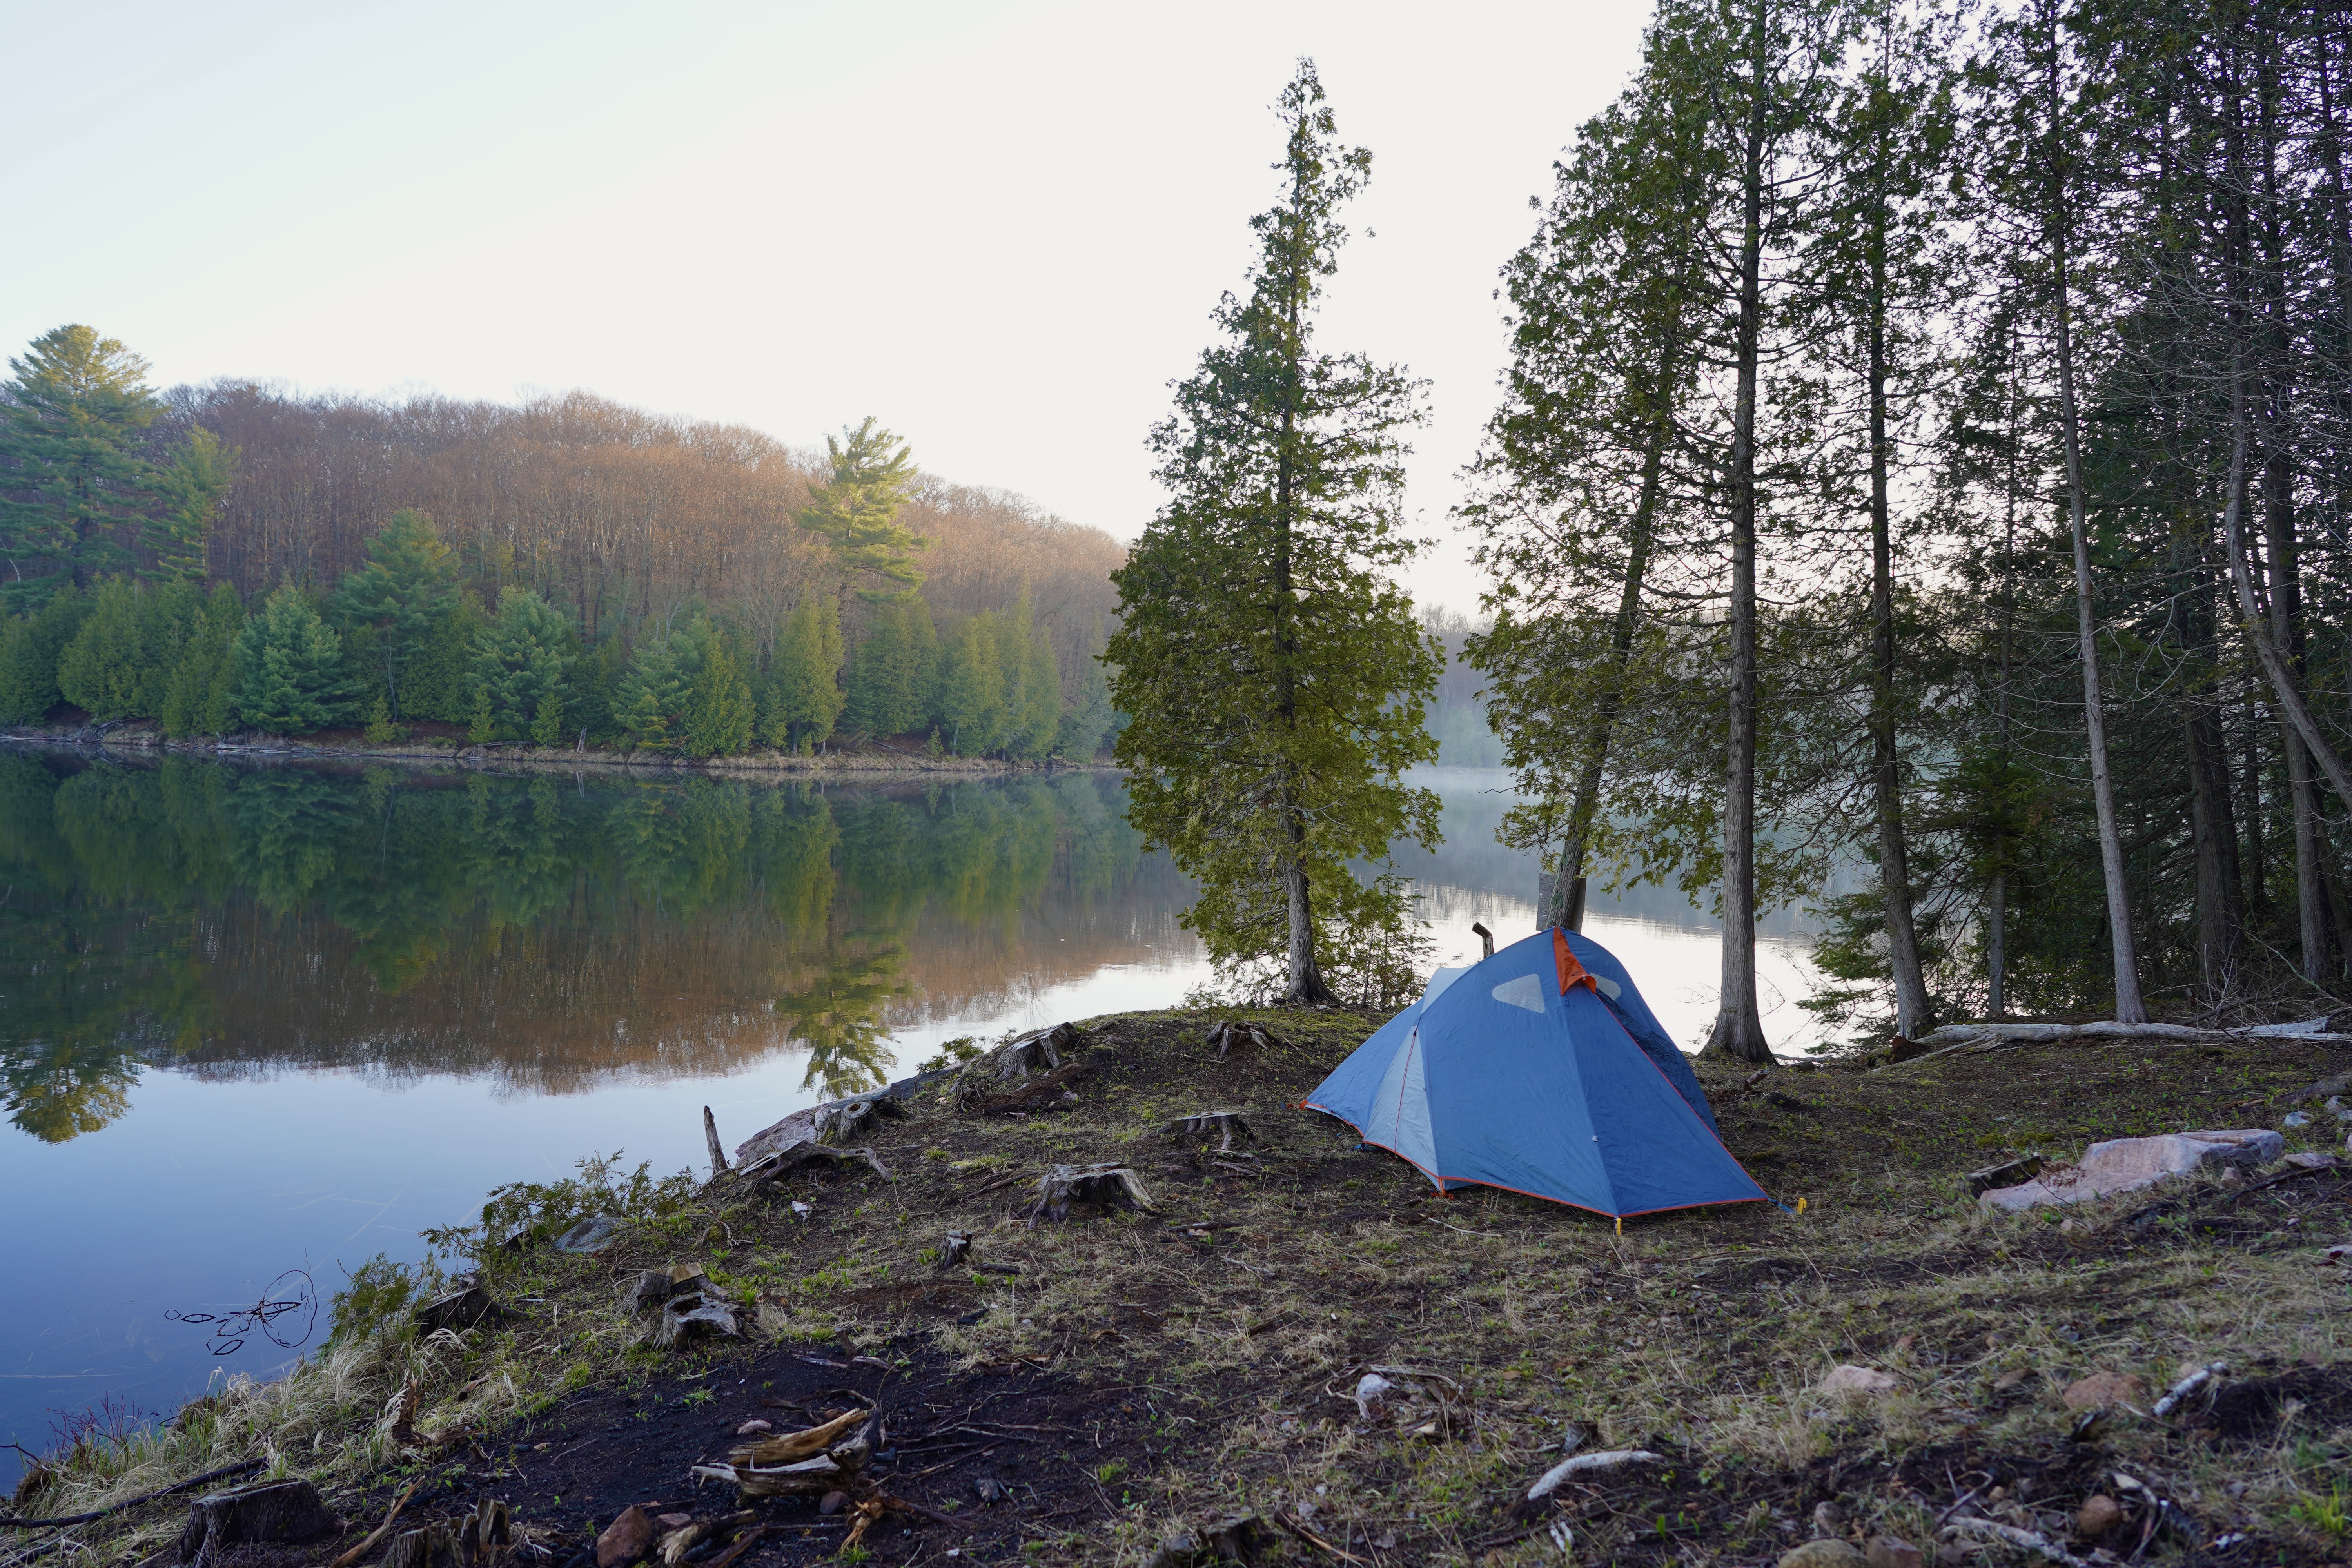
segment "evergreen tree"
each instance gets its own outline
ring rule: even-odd
[[[912,589],[923,580],[914,557],[929,542],[898,521],[919,477],[908,447],[869,416],[853,430],[845,426],[841,439],[827,436],[831,477],[797,517],[799,523],[824,542],[842,575],[842,599],[865,578],[878,578],[892,586],[886,593]]]
[[[58,578],[56,592],[32,614],[10,618],[0,642],[0,723],[38,722],[60,700],[58,674],[60,654],[79,631],[91,606],[89,597],[76,591],[68,579]]]
[[[805,597],[788,618],[772,661],[762,733],[771,744],[806,752],[830,737],[842,712],[845,695],[841,689],[842,641],[838,616],[832,603]]]
[[[216,588],[205,605],[200,623],[184,643],[170,673],[158,714],[166,735],[174,739],[225,732],[233,721],[236,679],[236,643],[246,618],[233,589],[225,584]]]
[[[751,749],[758,706],[745,670],[750,652],[739,640],[705,620],[689,631],[695,647],[683,724],[683,751],[695,759],[737,754]]]
[[[533,591],[511,588],[501,598],[499,612],[480,636],[474,668],[475,687],[488,695],[496,738],[519,739],[528,735],[542,745],[554,743],[552,725],[536,728],[542,714],[561,716],[566,699],[568,671],[572,665],[574,636],[569,622]],[[551,738],[539,740],[541,730]]]
[[[1387,576],[1416,552],[1401,516],[1401,427],[1419,419],[1419,387],[1401,370],[1318,349],[1311,335],[1316,300],[1346,237],[1336,213],[1369,175],[1369,153],[1341,148],[1311,61],[1303,61],[1279,102],[1287,134],[1282,201],[1251,224],[1262,247],[1247,300],[1226,297],[1213,316],[1223,336],[1177,390],[1175,413],[1152,434],[1169,498],[1118,574],[1123,626],[1109,645],[1118,707],[1132,717],[1116,753],[1131,771],[1129,819],[1202,883],[1202,897],[1184,917],[1224,965],[1281,957],[1286,1002],[1333,1001],[1318,960],[1319,938],[1359,941],[1403,925],[1403,901],[1392,879],[1360,885],[1347,863],[1383,858],[1400,833],[1434,846],[1437,797],[1399,782],[1402,768],[1434,756],[1422,717],[1441,668],[1402,591]]]
[[[236,447],[224,447],[214,433],[198,426],[172,455],[171,461],[156,471],[153,485],[160,504],[145,528],[144,543],[155,557],[157,576],[203,580],[207,573],[209,531],[233,481],[240,454]]]
[[[289,583],[278,588],[239,634],[236,645],[237,675],[234,705],[242,722],[271,734],[299,734],[350,722],[357,712],[354,691],[342,668],[341,640],[301,590]]]
[[[1004,703],[1005,681],[999,652],[998,616],[988,611],[968,617],[949,639],[941,656],[937,716],[949,749],[960,756],[982,756],[994,751],[1004,736],[1007,716]]]
[[[683,745],[683,722],[689,700],[691,670],[686,665],[687,640],[682,633],[649,635],[640,643],[615,689],[613,706],[615,723],[633,747],[645,750],[671,750]]]
[[[345,627],[366,626],[373,633],[371,646],[394,720],[424,713],[403,689],[410,668],[444,633],[458,604],[457,561],[425,514],[410,508],[396,511],[369,544],[368,563],[346,576],[332,598],[333,614]]]
[[[474,657],[491,622],[478,595],[470,588],[459,590],[454,606],[434,625],[403,675],[403,712],[408,719],[462,723],[468,721],[475,707]],[[378,663],[370,646],[372,668]]]
[[[857,641],[844,679],[843,723],[852,731],[880,736],[898,732],[892,723],[902,707],[900,687],[904,675],[907,630],[900,600],[883,600],[869,607],[865,633]]]
[[[1075,698],[1063,709],[1054,748],[1056,754],[1074,762],[1088,762],[1097,754],[1110,730],[1114,716],[1103,662],[1097,652],[1088,651],[1081,660]],[[1097,650],[1103,639],[1098,621],[1087,640],[1087,648]]]
[[[132,581],[119,575],[100,582],[93,595],[90,612],[71,641],[61,651],[58,665],[58,685],[63,699],[84,710],[100,723],[128,719],[137,714],[143,674],[140,657],[140,596]]]
[[[66,325],[46,333],[8,363],[15,375],[0,399],[0,558],[16,565],[37,561],[55,562],[71,573],[78,586],[87,586],[100,574],[133,564],[123,531],[143,525],[155,482],[154,468],[136,453],[137,438],[157,417],[161,406],[143,383],[149,364],[122,343],[84,325]]]
[[[1035,618],[1030,593],[1025,584],[1013,613],[999,626],[1000,660],[1005,683],[1006,751],[1009,757],[1029,761],[1042,760],[1052,749],[1058,732],[1062,703],[1060,676],[1048,635]]]

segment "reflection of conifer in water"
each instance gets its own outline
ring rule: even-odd
[[[885,938],[865,951],[828,954],[828,966],[811,984],[774,1000],[775,1014],[811,1051],[803,1088],[820,1086],[830,1099],[880,1086],[887,1080],[887,1027],[882,1014],[889,1003],[912,992],[912,983],[903,974],[907,950],[895,939]],[[852,942],[877,941],[866,932],[851,936]]]

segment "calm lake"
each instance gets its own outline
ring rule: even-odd
[[[419,1257],[418,1228],[468,1218],[496,1184],[568,1173],[583,1154],[621,1151],[661,1173],[704,1163],[700,1109],[709,1105],[730,1146],[792,1110],[903,1074],[949,1039],[1177,1002],[1209,973],[1179,921],[1189,885],[1123,821],[1121,781],[1093,772],[882,788],[751,784],[665,773],[516,776],[108,760],[0,750],[0,1181],[13,1290],[0,1295],[0,1440],[44,1449],[66,1416],[107,1398],[164,1415],[226,1371],[268,1377],[299,1354],[254,1331],[230,1354],[194,1315],[235,1313],[289,1269],[307,1270],[322,1302],[370,1256]],[[1400,853],[1445,963],[1476,952],[1475,920],[1507,940],[1534,927],[1535,863],[1492,838],[1509,797],[1502,773],[1438,769],[1420,776],[1444,797],[1444,846]],[[1595,901],[1586,929],[1625,960],[1669,1030],[1694,1047],[1715,1014],[1716,927],[1671,891]],[[1764,928],[1765,1021],[1784,1054],[1810,1044],[1804,930],[1785,913]],[[0,1481],[14,1482],[16,1454],[0,1449]]]

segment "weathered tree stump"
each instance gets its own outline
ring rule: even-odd
[[[676,1265],[667,1269],[644,1271],[633,1283],[624,1288],[631,1312],[650,1321],[640,1342],[664,1350],[711,1337],[740,1337],[740,1328],[737,1305],[711,1284],[698,1265]]]
[[[475,1513],[465,1518],[457,1527],[456,1545],[458,1561],[467,1568],[488,1568],[503,1560],[511,1544],[511,1518],[509,1504],[503,1500],[485,1498],[479,1500]]]
[[[394,1535],[382,1561],[381,1568],[463,1568],[456,1537],[446,1523],[436,1523]]]
[[[513,1315],[477,1282],[416,1308],[414,1313],[422,1332],[428,1334],[445,1330],[465,1330],[488,1321],[495,1322]]]
[[[181,1563],[206,1563],[231,1546],[249,1542],[301,1542],[333,1530],[335,1521],[315,1487],[309,1480],[290,1479],[208,1494],[193,1500],[175,1558]]]
[[[1225,1154],[1236,1152],[1233,1147],[1235,1138],[1255,1142],[1257,1137],[1238,1110],[1218,1110],[1199,1112],[1170,1121],[1162,1130],[1167,1135],[1203,1139],[1214,1135],[1221,1139],[1215,1153]]]
[[[714,1114],[707,1104],[702,1110],[703,1124],[713,1180],[728,1173],[730,1166],[716,1128]]]
[[[1124,1164],[1101,1164],[1076,1166],[1057,1164],[1050,1168],[1038,1181],[1035,1198],[1026,1216],[1032,1226],[1041,1219],[1065,1220],[1073,1202],[1094,1203],[1107,1210],[1117,1207],[1139,1209],[1150,1214],[1159,1211],[1136,1173]]]
[[[835,1145],[871,1127],[877,1120],[909,1116],[905,1096],[919,1080],[913,1079],[793,1112],[748,1139],[734,1151],[738,1167],[754,1167],[770,1155],[805,1142]]]
[[[960,1268],[975,1271],[1017,1276],[1022,1270],[1016,1266],[982,1261],[972,1251],[971,1237],[967,1234],[951,1232],[947,1234],[936,1265],[939,1269]]]
[[[1074,1025],[1066,1021],[1045,1030],[1034,1031],[992,1049],[962,1068],[956,1079],[956,1101],[966,1106],[1025,1089],[1034,1075],[1057,1070],[1084,1043],[1084,1036]]]
[[[1226,1019],[1212,1026],[1203,1043],[1214,1048],[1217,1061],[1225,1059],[1231,1048],[1237,1045],[1249,1045],[1263,1048],[1285,1043],[1262,1026],[1236,1019]]]

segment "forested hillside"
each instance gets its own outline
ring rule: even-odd
[[[12,616],[0,630],[0,722],[28,722],[64,704],[102,721],[152,719],[175,736],[247,727],[287,734],[364,723],[380,741],[420,723],[463,724],[474,740],[612,742],[705,756],[770,747],[810,750],[840,734],[900,736],[967,754],[1092,756],[1111,722],[1098,664],[1121,547],[1107,535],[1042,514],[1016,497],[933,479],[871,421],[824,453],[798,452],[748,428],[659,417],[581,394],[512,405],[420,397],[399,403],[301,395],[239,382],[149,393],[135,353],[85,328],[65,328],[32,345],[0,402],[0,544]]]

